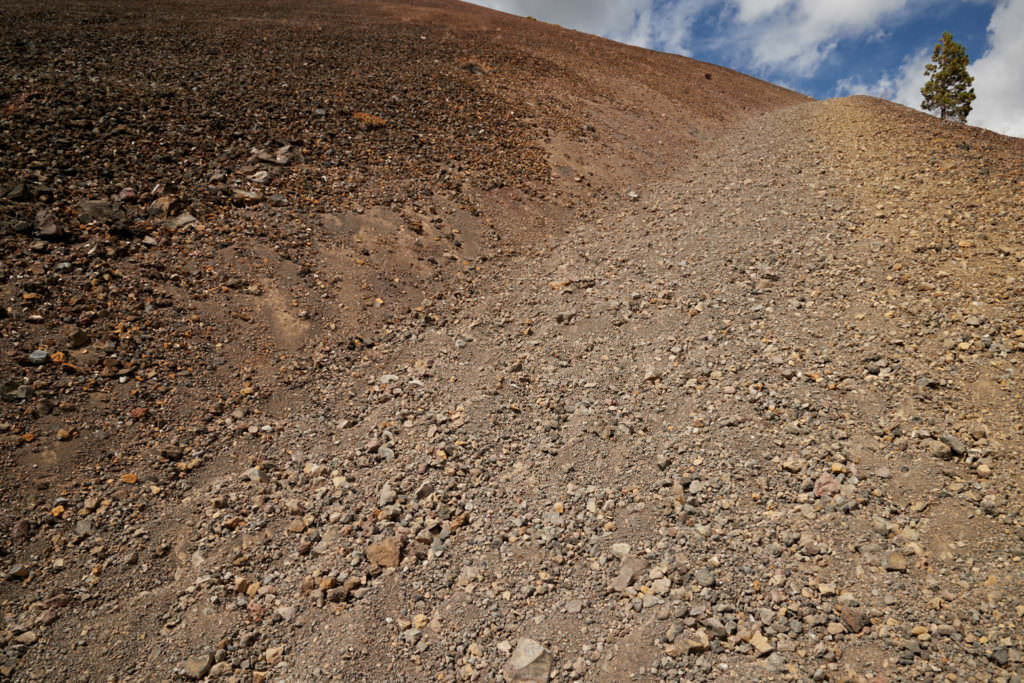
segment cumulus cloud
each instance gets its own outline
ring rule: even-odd
[[[919,108],[923,98],[920,91],[925,82],[924,70],[931,57],[932,47],[923,47],[918,51],[905,57],[899,69],[892,73],[885,73],[877,81],[868,83],[855,76],[838,81],[836,87],[836,96],[863,94],[875,96],[915,108]]]
[[[970,70],[975,78],[975,91],[977,96],[969,122],[1005,134],[1024,137],[1024,29],[1024,0],[1002,0],[994,11],[988,27],[988,48],[983,56],[975,61]]]
[[[633,45],[689,55],[693,23],[702,9],[714,0],[675,0],[667,3],[654,0],[607,0],[603,2],[588,0],[476,0],[476,4],[523,16],[532,16],[538,19]]]
[[[759,70],[805,77],[812,76],[836,48],[840,40],[854,38],[867,38],[876,34],[885,23],[903,20],[908,15],[911,5],[925,4],[925,0],[777,0],[731,0],[730,5],[735,9],[734,21],[743,39],[738,48],[749,52],[749,59]]]
[[[693,26],[703,12],[710,11],[718,15],[718,35],[697,37],[699,42],[756,72],[791,77],[811,76],[842,39],[860,37],[877,37],[887,22],[904,18],[910,10],[939,0],[745,0],[608,0],[596,3],[591,0],[477,0],[478,4],[524,16],[529,16],[636,45],[689,54],[694,51]]]
[[[937,9],[948,9],[948,4],[937,0],[773,0],[720,0],[729,15],[728,35],[721,35],[712,43],[719,52],[736,56],[737,62],[759,74],[773,78],[779,75],[801,78],[813,77],[844,40],[863,45],[883,42],[891,38],[893,27],[912,22]],[[990,32],[997,26],[1003,49],[998,51],[998,61],[1001,66],[1017,58],[1024,35],[1020,32],[1022,0],[961,0],[961,2],[980,6],[998,4]],[[906,83],[879,83],[885,89],[898,89],[905,94],[908,90]],[[906,77],[906,64],[898,72],[885,76],[890,80]],[[900,101],[910,102],[913,98],[905,96]]]

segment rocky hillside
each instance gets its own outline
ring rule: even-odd
[[[641,50],[455,2],[8,3],[0,27],[0,339],[0,496],[0,679],[96,681],[747,680],[1011,680],[1024,674],[1024,501],[1022,495],[1023,143],[863,97],[820,103],[712,65]]]

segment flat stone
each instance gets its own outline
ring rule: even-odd
[[[765,656],[773,652],[774,648],[768,639],[759,631],[757,631],[751,636],[750,643],[755,649],[759,656]]]
[[[644,610],[664,604],[665,599],[653,593],[645,593],[642,598],[641,605]]]
[[[84,200],[79,205],[79,221],[83,224],[92,222],[103,223],[109,222],[115,215],[116,208],[114,204],[107,200]]]
[[[150,216],[157,217],[166,217],[173,214],[178,205],[178,201],[175,197],[168,195],[164,195],[155,199],[147,208],[147,212]]]
[[[381,567],[397,567],[400,561],[401,543],[399,537],[391,536],[377,543],[370,544],[365,551],[367,559],[372,563]]]
[[[827,633],[834,636],[843,633],[846,629],[843,623],[837,622],[830,622],[826,628]]]
[[[28,577],[30,573],[29,567],[21,564],[16,564],[9,569],[6,576],[7,580],[16,581],[24,579]]]
[[[81,538],[85,538],[93,533],[93,524],[91,520],[87,519],[79,519],[75,525],[75,536]]]
[[[710,648],[710,638],[707,632],[703,629],[699,629],[695,631],[687,631],[681,638],[681,644],[677,638],[677,643],[681,645],[684,652],[689,653],[698,653],[706,651]]]
[[[230,662],[226,661],[216,663],[212,666],[208,674],[211,678],[215,678],[227,675],[232,672],[232,666]]]
[[[635,581],[637,577],[647,569],[648,564],[646,560],[630,556],[626,556],[622,561],[619,572],[611,585],[612,590],[618,592],[623,592]]]
[[[167,220],[166,224],[170,227],[176,229],[195,223],[197,219],[187,211],[175,217]]]
[[[186,677],[195,680],[203,678],[210,670],[213,664],[213,658],[211,654],[208,653],[192,656],[185,662],[184,669]]]
[[[527,638],[520,638],[507,664],[506,670],[511,680],[525,682],[544,683],[548,682],[553,662],[553,655],[537,641]]]
[[[700,586],[710,588],[715,586],[717,582],[717,579],[714,572],[708,569],[698,569],[695,573],[695,579]]]
[[[840,486],[836,479],[829,473],[823,472],[816,480],[814,486],[814,493],[815,497],[829,497],[834,496],[840,493]]]
[[[1007,666],[1009,659],[1009,650],[1005,647],[999,647],[993,651],[993,652],[990,656],[990,660],[1001,667]]]
[[[31,195],[28,188],[24,182],[18,182],[0,189],[0,195],[7,199],[18,201],[25,201],[31,198]]]
[[[264,195],[260,192],[250,191],[239,189],[234,189],[232,192],[232,203],[238,206],[247,206],[260,203],[264,199]]]
[[[275,152],[273,163],[280,165],[286,165],[298,160],[302,160],[302,155],[300,151],[289,143],[278,148]]]
[[[377,501],[378,507],[385,507],[395,502],[397,495],[389,483],[385,483],[379,492]]]
[[[957,437],[949,432],[945,432],[940,435],[940,440],[946,445],[947,445],[954,455],[959,456],[963,456],[968,450],[965,444]]]
[[[981,508],[988,514],[995,514],[1000,506],[1000,497],[996,494],[989,494],[984,496],[980,504]]]
[[[933,439],[926,439],[923,444],[926,450],[931,456],[943,459],[948,459],[952,457],[953,452],[950,446],[941,441]]]
[[[49,351],[43,350],[35,350],[28,354],[28,361],[31,365],[38,366],[43,365],[49,361],[51,355]]]
[[[38,639],[38,635],[33,631],[29,630],[19,634],[15,637],[15,641],[21,644],[28,645],[34,644]]]
[[[47,209],[41,209],[36,215],[35,227],[38,235],[42,238],[48,240],[58,240],[64,237],[66,233],[64,226],[59,223],[51,210]]]
[[[283,658],[284,650],[284,646],[276,646],[265,649],[264,658],[267,664],[271,666],[274,666],[280,662]]]
[[[611,546],[612,555],[621,560],[623,560],[631,553],[631,546],[626,543],[616,543]]]
[[[90,335],[85,331],[77,327],[67,336],[66,341],[67,345],[72,349],[79,349],[88,345],[91,341]]]
[[[3,397],[5,401],[15,402],[25,400],[31,397],[34,393],[32,386],[28,384],[20,384],[16,382],[5,382],[2,387]]]
[[[804,464],[802,460],[790,457],[782,463],[783,470],[792,473],[799,473],[803,468]]]
[[[13,541],[21,541],[29,538],[32,532],[32,523],[27,519],[23,518],[15,522],[11,529],[10,536]]]
[[[883,560],[882,567],[888,571],[905,572],[908,565],[906,557],[897,551],[887,552]]]
[[[843,607],[840,613],[840,617],[842,622],[848,631],[852,633],[858,633],[867,625],[868,621],[864,612],[858,609],[850,607]]]

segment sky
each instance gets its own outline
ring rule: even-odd
[[[870,94],[920,109],[924,70],[943,31],[950,31],[972,59],[969,68],[977,97],[967,123],[1024,138],[1024,0],[473,0],[476,4],[557,24],[626,43],[687,56],[725,66],[821,99],[856,94]]]

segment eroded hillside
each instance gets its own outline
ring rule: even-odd
[[[1022,672],[1021,319],[1022,143],[866,98],[817,103],[733,72],[455,3],[179,4],[22,5],[3,9],[0,161],[3,507],[2,676],[15,680],[606,680],[1009,680]]]

